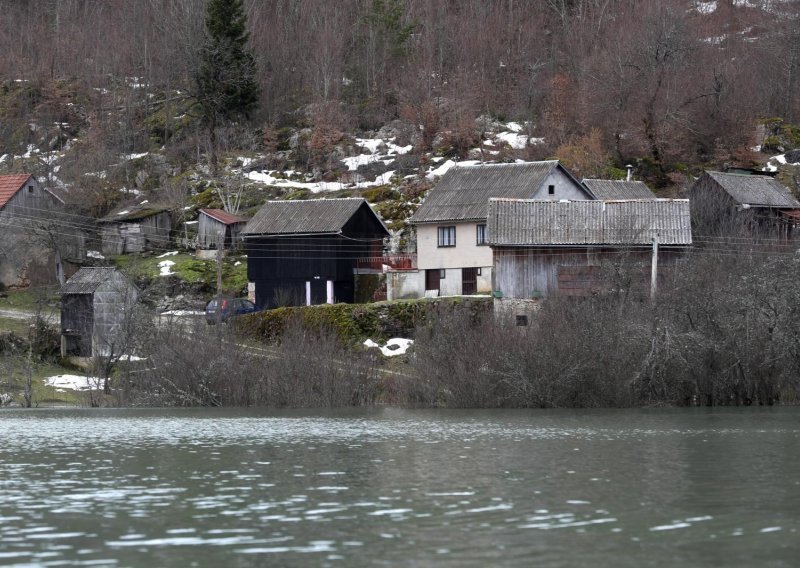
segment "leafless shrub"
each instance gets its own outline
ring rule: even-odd
[[[151,347],[150,368],[129,384],[132,404],[158,404],[181,406],[215,406],[336,407],[371,404],[374,400],[379,385],[372,356],[352,353],[342,346],[333,332],[323,331],[312,333],[302,328],[300,322],[291,322],[275,346],[245,346],[235,332],[225,326],[207,326],[202,322],[194,324],[174,324],[160,330]]]

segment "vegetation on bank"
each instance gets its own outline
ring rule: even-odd
[[[333,406],[387,404],[441,407],[483,407],[514,408],[759,405],[800,403],[800,289],[800,261],[791,255],[725,244],[714,250],[699,250],[672,271],[654,301],[633,287],[585,298],[550,298],[542,301],[528,328],[494,318],[489,301],[449,300],[275,310],[241,321],[238,337],[233,330],[202,326],[189,333],[173,326],[158,330],[148,345],[150,368],[126,384],[126,400],[132,404],[187,405]],[[413,326],[414,349],[406,357],[388,360],[353,341],[361,332],[384,338],[391,320]]]

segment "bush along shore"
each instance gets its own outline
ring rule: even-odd
[[[281,309],[254,315],[227,330],[221,326],[199,327],[191,333],[177,325],[163,326],[149,338],[149,368],[131,378],[117,377],[130,405],[247,405],[309,407],[388,404],[438,407],[599,407],[798,404],[800,398],[800,260],[793,255],[740,252],[725,254],[695,253],[672,271],[653,300],[638,287],[622,287],[586,298],[548,298],[541,301],[529,327],[517,327],[494,318],[491,298],[464,298]],[[378,351],[361,346],[364,337],[383,338],[394,335],[412,336],[416,341],[411,353],[387,360]]]

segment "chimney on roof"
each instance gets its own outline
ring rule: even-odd
[[[627,170],[626,182],[627,181],[631,181],[632,179],[632,173],[633,165],[629,164],[625,166]]]

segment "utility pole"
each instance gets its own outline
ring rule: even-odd
[[[221,321],[222,317],[222,263],[224,248],[225,229],[218,230],[217,239],[216,266],[217,276],[217,309],[216,314],[218,325]]]
[[[651,276],[651,300],[655,299],[657,288],[657,277],[658,255],[658,233],[652,239],[652,253]]]

